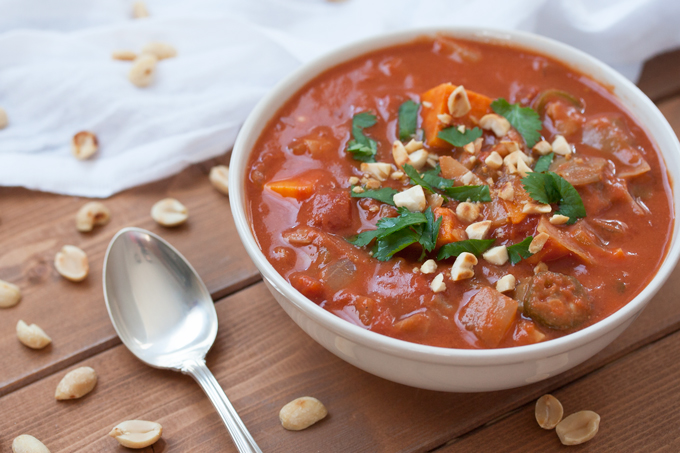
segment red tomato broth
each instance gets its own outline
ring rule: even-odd
[[[537,329],[547,341],[584,328],[614,313],[637,295],[653,277],[662,262],[669,247],[673,221],[670,183],[661,157],[646,134],[609,91],[587,77],[546,56],[506,46],[455,40],[480,58],[474,60],[463,52],[452,53],[447,41],[423,39],[373,52],[339,65],[319,75],[292,96],[263,130],[250,157],[248,178],[245,184],[248,214],[256,241],[276,270],[298,290],[325,309],[354,324],[388,336],[422,344],[456,348],[489,348],[461,322],[466,306],[481,288],[495,285],[496,280],[510,271],[518,279],[533,276],[535,263],[524,260],[516,264],[492,265],[480,257],[472,279],[455,282],[447,279],[445,292],[434,293],[429,286],[435,275],[449,268],[454,259],[439,262],[437,273],[426,275],[416,271],[421,248],[412,245],[384,263],[369,256],[369,248],[357,248],[344,239],[372,228],[381,217],[397,215],[394,208],[371,199],[350,198],[349,176],[362,176],[359,164],[347,151],[353,114],[366,111],[377,113],[377,123],[364,132],[378,143],[377,161],[393,163],[391,148],[397,134],[398,107],[409,98],[419,102],[420,94],[447,81],[493,98],[503,97],[512,103],[547,89],[558,88],[586,101],[585,118],[614,114],[626,126],[652,170],[628,181],[629,192],[641,194],[651,214],[642,216],[632,213],[630,205],[618,200],[594,218],[619,219],[629,226],[624,234],[608,234],[608,250],[623,248],[624,256],[596,252],[597,264],[587,264],[572,255],[548,262],[549,270],[577,277],[593,300],[590,320],[576,328],[557,330],[534,324],[528,317],[519,314],[497,347],[511,347],[535,342]],[[265,188],[263,184],[295,178],[308,172],[314,173],[315,194],[284,197]],[[529,216],[519,223],[496,227],[490,237],[499,237],[495,245],[516,243],[535,231],[539,216]],[[575,154],[607,158],[611,155],[581,143],[581,129],[566,136],[575,147]],[[598,190],[578,187],[588,213],[605,202]],[[541,133],[549,142],[554,135],[548,118]],[[400,190],[406,186],[388,178],[382,185]],[[484,214],[491,210],[491,203],[482,203]],[[437,148],[438,155],[448,154]]]

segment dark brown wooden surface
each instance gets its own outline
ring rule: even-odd
[[[676,269],[666,285],[629,329],[600,354],[575,369],[547,381],[512,390],[477,394],[450,394],[410,388],[369,375],[334,357],[309,338],[286,316],[266,290],[239,241],[230,215],[228,199],[210,187],[206,174],[213,164],[229,160],[227,156],[191,167],[173,178],[124,192],[106,201],[113,214],[112,223],[87,235],[74,229],[74,213],[87,200],[0,187],[0,278],[20,285],[25,299],[15,308],[0,311],[0,406],[0,452],[9,451],[13,437],[28,432],[43,440],[52,452],[126,451],[105,434],[118,422],[132,418],[156,420],[164,426],[163,440],[143,451],[214,452],[235,450],[223,425],[197,384],[180,374],[152,369],[139,362],[121,345],[113,332],[103,302],[101,279],[102,258],[110,238],[122,226],[138,226],[156,231],[176,246],[195,266],[215,298],[221,325],[218,336],[207,362],[264,451],[378,452],[417,451],[551,451],[561,448],[554,433],[539,429],[533,417],[533,402],[543,393],[552,392],[561,399],[567,412],[589,408],[602,414],[601,433],[588,445],[576,448],[592,451],[655,451],[667,444],[670,452],[680,449],[677,408],[679,396],[677,380],[680,333],[680,269]],[[639,86],[657,102],[676,132],[680,132],[680,82],[669,74],[680,74],[680,52],[671,52],[648,62]],[[303,432],[285,432],[278,420],[278,411],[287,401],[302,395],[316,396],[328,406],[329,418]],[[56,402],[53,395],[57,383],[68,370],[84,364],[96,368],[100,380],[93,393],[78,401]],[[91,275],[78,285],[64,280],[52,268],[53,255],[64,243],[82,247],[90,257]],[[190,210],[189,224],[174,230],[159,227],[148,217],[151,204],[168,195],[180,199]],[[14,329],[18,319],[39,324],[52,336],[55,344],[42,351],[30,351],[17,342]]]

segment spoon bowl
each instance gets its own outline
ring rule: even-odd
[[[140,360],[153,367],[178,371],[191,376],[201,385],[223,420],[240,452],[261,452],[220,386],[205,364],[205,356],[216,338],[218,323],[216,311],[210,294],[195,270],[181,254],[167,242],[151,232],[138,228],[124,228],[116,234],[109,245],[105,258],[103,271],[104,295],[108,312],[115,330],[123,343]]]

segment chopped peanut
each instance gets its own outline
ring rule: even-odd
[[[542,140],[537,143],[533,146],[533,151],[540,155],[546,155],[552,152],[552,147],[550,143],[545,140]]]
[[[486,130],[490,130],[498,137],[502,137],[506,135],[510,130],[511,126],[507,119],[499,115],[491,113],[493,114],[486,114],[481,118],[479,123],[482,128]]]
[[[493,264],[499,265],[503,265],[508,261],[509,257],[506,246],[498,246],[492,248],[488,250],[482,255],[485,260]]]
[[[351,176],[348,181],[350,185],[357,185],[359,182],[360,181],[358,177],[354,176]]]
[[[498,152],[504,157],[509,154],[513,153],[517,151],[520,151],[520,147],[518,143],[514,141],[504,140],[500,142],[499,150]],[[503,152],[500,151],[502,148]]]
[[[475,154],[480,153],[483,141],[483,138],[480,137],[473,142],[467,144],[463,146],[464,151],[465,151],[470,154]]]
[[[388,163],[379,162],[375,163],[361,163],[360,169],[363,173],[367,173],[372,176],[379,181],[383,181],[387,179],[392,171],[392,166]]]
[[[408,157],[408,163],[412,166],[417,170],[420,170],[427,162],[429,153],[425,149],[421,149],[411,153]]]
[[[423,142],[412,139],[410,142],[405,145],[405,149],[409,154],[413,152],[423,148]]]
[[[477,222],[468,226],[465,230],[467,234],[469,239],[485,239],[491,226],[492,223],[489,219],[484,221]]]
[[[480,213],[479,207],[475,204],[467,202],[461,202],[456,208],[456,215],[460,220],[468,222],[474,222],[478,217]]]
[[[562,135],[557,135],[555,139],[552,144],[552,151],[556,154],[564,156],[567,156],[571,154],[572,150],[571,146]]]
[[[366,183],[366,189],[375,190],[380,188],[382,186],[381,185],[380,181],[370,178]]]
[[[496,290],[502,293],[508,291],[514,290],[516,283],[516,279],[513,274],[508,274],[499,279],[496,283]]]
[[[499,197],[504,200],[508,201],[512,201],[514,198],[514,187],[511,182],[506,182],[502,187],[499,193]]]
[[[133,51],[127,50],[118,50],[112,52],[112,58],[116,60],[129,61],[133,61],[137,58],[137,54]]]
[[[494,151],[484,160],[485,164],[491,168],[496,170],[500,168],[503,164],[503,159],[498,152]]]
[[[433,280],[430,285],[431,288],[434,293],[437,293],[442,292],[446,290],[446,286],[443,280],[444,280],[444,274],[440,272]]]
[[[471,185],[475,179],[475,175],[470,171],[466,172],[461,178],[461,182],[465,185]]]
[[[420,266],[420,271],[425,274],[431,274],[435,272],[436,272],[437,266],[436,261],[432,259],[428,259],[430,260],[425,261],[421,267]]]
[[[534,237],[530,244],[528,249],[530,253],[535,254],[539,252],[543,247],[549,238],[549,235],[546,233],[540,233]]]
[[[458,281],[471,278],[474,276],[474,271],[473,266],[477,264],[478,262],[477,258],[472,254],[467,252],[462,252],[456,259],[452,267],[451,272],[451,277],[453,281]]]
[[[390,176],[391,179],[393,180],[397,180],[401,179],[405,176],[404,172],[400,171],[394,171]]]
[[[554,214],[549,220],[551,224],[556,225],[561,225],[566,223],[569,221],[569,217],[564,215],[558,214]]]
[[[392,153],[396,165],[400,168],[409,161],[409,155],[401,141],[396,140],[393,144]]]
[[[394,195],[393,200],[396,207],[405,207],[412,212],[422,212],[427,206],[425,195],[423,189],[419,184]]]
[[[534,161],[532,158],[521,151],[516,151],[509,154],[502,160],[506,166],[511,164],[517,166],[519,161],[522,160],[526,164],[530,164]]]
[[[442,114],[438,114],[437,117],[440,123],[447,126],[451,124],[453,120],[453,118],[448,114],[444,113]]]
[[[519,159],[516,167],[517,171],[522,177],[526,177],[528,173],[533,172],[533,170],[529,167],[527,165],[523,160]]]
[[[528,202],[522,207],[522,212],[528,214],[545,214],[550,213],[552,209],[549,204],[543,204],[536,202]]]
[[[352,188],[352,192],[357,193],[364,193],[365,191],[362,187],[358,186],[356,186]]]
[[[448,103],[447,103],[449,111],[452,117],[457,118],[461,117],[469,113],[471,109],[471,105],[467,95],[467,93],[462,85],[460,85],[452,92],[448,99]]]

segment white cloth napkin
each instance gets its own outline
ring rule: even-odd
[[[258,100],[279,80],[301,64],[322,53],[355,40],[393,30],[434,25],[470,25],[533,31],[562,41],[591,53],[636,80],[643,61],[656,53],[680,45],[680,3],[676,0],[348,0],[340,3],[321,0],[147,0],[150,18],[131,19],[132,1],[113,0],[0,0],[0,106],[8,112],[10,126],[0,131],[0,184],[87,197],[106,197],[121,190],[172,175],[188,165],[221,154],[233,145],[238,129]],[[146,88],[136,88],[126,79],[131,63],[112,60],[111,51],[122,49],[138,50],[150,41],[168,42],[178,49],[178,57],[159,61],[155,83]],[[100,151],[91,160],[77,161],[70,153],[70,138],[80,130],[91,130],[99,137]]]

